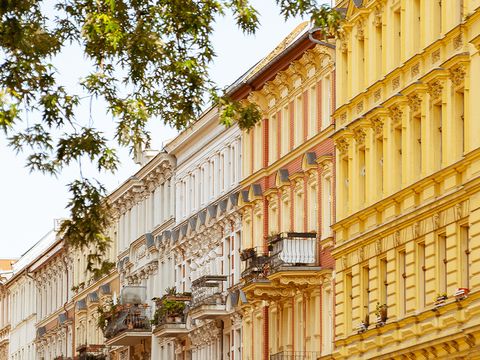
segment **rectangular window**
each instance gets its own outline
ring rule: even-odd
[[[376,46],[375,50],[376,54],[376,75],[377,79],[381,78],[382,74],[383,58],[383,28],[382,24],[379,24],[379,25],[375,27],[376,37]]]
[[[425,272],[426,274],[425,251],[425,245],[424,241],[422,241],[417,243],[417,274],[418,278],[417,287],[418,300],[417,302],[419,309],[423,309],[426,304],[426,290],[425,292],[426,284],[426,279]]]
[[[460,256],[461,278],[461,282],[460,287],[469,289],[469,279],[470,275],[469,271],[470,263],[470,251],[469,226],[466,224],[460,226]]]
[[[418,115],[413,117],[412,126],[413,124],[412,133],[413,137],[412,138],[413,144],[412,148],[413,152],[413,174],[415,179],[419,179],[421,177],[422,169],[422,138],[421,131],[422,133],[421,124],[421,117],[422,116]]]
[[[441,233],[437,235],[437,270],[438,292],[441,296],[447,292],[447,270],[446,247],[446,233]]]
[[[394,11],[393,15],[393,34],[394,40],[392,44],[393,46],[392,51],[393,49],[394,63],[392,67],[392,68],[399,65],[401,61],[401,11],[399,8]]]
[[[345,274],[344,283],[345,305],[344,311],[345,319],[345,323],[346,335],[350,334],[352,330],[352,276],[351,272]]]
[[[464,141],[465,137],[464,110],[464,93],[463,89],[460,91],[455,91],[455,129],[457,129],[457,138],[455,142],[457,146],[457,158],[462,157],[465,151]]]
[[[434,166],[434,170],[440,169],[442,164],[442,103],[438,103],[433,105],[432,110],[432,120],[433,120],[432,124],[433,130],[432,128],[433,136],[433,146]]]
[[[379,278],[378,276],[379,282],[378,286],[379,290],[379,301],[380,305],[387,304],[387,295],[388,297],[387,287],[388,283],[387,282],[387,259],[385,258],[381,258],[379,262]]]
[[[381,134],[376,136],[376,157],[377,155],[376,162],[375,166],[376,168],[376,177],[377,185],[378,197],[382,197],[384,191],[383,180],[383,135]]]
[[[288,106],[283,107],[283,112],[281,118],[282,118],[281,139],[281,156],[284,156],[289,151],[290,143],[290,119],[289,115]]]
[[[369,307],[370,303],[369,292],[370,294],[369,283],[369,267],[366,265],[361,268],[361,298],[362,310],[361,314],[362,314],[361,320],[362,320],[367,324],[369,324],[369,317],[370,311]]]
[[[358,67],[357,71],[358,77],[358,83],[357,87],[358,91],[362,91],[364,87],[365,77],[365,46],[364,37],[362,36],[358,38],[358,52],[357,56],[358,60]]]
[[[434,9],[433,14],[434,14],[433,18],[434,24],[434,38],[435,38],[441,35],[442,31],[442,0],[431,0],[433,3]]]
[[[358,155],[359,177],[359,190],[358,194],[359,200],[359,207],[360,209],[364,207],[365,206],[366,198],[366,171],[365,146],[363,146],[358,149]]]
[[[323,82],[322,101],[323,99],[322,110],[323,114],[322,115],[322,129],[324,129],[330,125],[331,121],[330,117],[331,115],[331,79],[330,75],[328,75],[324,77]]]
[[[311,137],[315,135],[317,131],[317,100],[316,87],[312,86],[309,91],[309,111],[310,109],[309,118],[309,132],[308,130],[309,137]]]
[[[342,76],[342,81],[341,88],[343,101],[346,101],[348,96],[348,82],[349,78],[348,59],[348,51],[343,51],[342,54],[341,62]]]
[[[345,215],[348,211],[349,197],[349,171],[348,156],[344,156],[341,161],[341,165],[342,175],[344,175],[340,178],[343,183],[343,189],[344,187],[343,196],[343,211]]]
[[[270,117],[269,124],[269,164],[271,164],[276,161],[277,157],[277,150],[278,128],[279,124],[277,122],[277,118],[274,114]]]
[[[402,166],[403,168],[402,161],[402,126],[400,125],[394,128],[394,136],[395,148],[394,157],[396,173],[396,177],[397,189],[400,189],[402,185]]]
[[[296,147],[302,144],[304,135],[303,127],[303,117],[302,98],[303,97],[299,96],[295,99],[295,103],[294,128],[294,135],[295,143],[294,141],[295,147]]]
[[[421,0],[413,0],[413,10],[412,8],[413,14],[412,16],[413,24],[412,34],[413,38],[413,43],[414,53],[418,52],[420,50],[421,30],[421,10],[420,6]]]
[[[399,294],[398,292],[399,298],[399,314],[402,318],[406,313],[406,276],[407,278],[406,271],[406,255],[405,250],[401,249],[398,253],[398,268]]]

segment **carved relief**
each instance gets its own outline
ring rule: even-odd
[[[455,86],[459,86],[463,84],[465,78],[466,72],[465,68],[462,64],[450,69],[450,78]]]
[[[383,125],[384,123],[382,119],[378,117],[377,117],[370,119],[373,128],[374,128],[376,134],[378,135],[382,134],[383,130]]]
[[[417,76],[418,76],[419,72],[419,65],[418,63],[414,65],[411,69],[411,77],[414,78]]]
[[[341,154],[346,154],[348,150],[349,145],[347,140],[344,138],[340,138],[335,141],[335,145],[338,150],[339,150]]]
[[[460,34],[456,36],[453,41],[453,45],[454,49],[456,49],[460,48],[463,44],[462,34]]]
[[[440,59],[440,49],[437,50],[433,52],[431,57],[432,59],[432,64],[433,64],[439,61]]]
[[[382,240],[380,237],[379,239],[377,239],[375,243],[375,247],[376,255],[380,255],[382,252],[383,251]]]
[[[433,99],[437,99],[441,97],[443,89],[443,87],[442,83],[438,80],[431,81],[433,82],[428,83],[428,92]]]
[[[397,247],[401,245],[402,244],[402,240],[400,231],[396,231],[393,235],[393,241],[394,247]]]
[[[412,112],[416,112],[420,111],[420,108],[422,100],[418,94],[412,94],[407,97],[408,101],[408,104]]]
[[[357,103],[356,108],[357,114],[359,114],[363,111],[364,107],[363,101],[359,101],[361,102]]]
[[[396,123],[401,122],[402,118],[403,112],[399,106],[395,105],[389,108],[389,112],[390,116],[394,123]]]
[[[354,130],[354,136],[357,143],[357,144],[361,145],[365,143],[366,133],[366,132],[365,128],[359,127]]]
[[[379,89],[375,91],[374,94],[374,102],[377,102],[381,100],[381,89]]]
[[[398,76],[392,80],[392,88],[393,90],[397,89],[400,85],[400,77]]]

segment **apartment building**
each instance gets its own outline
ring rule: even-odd
[[[35,359],[58,359],[71,358],[74,353],[72,346],[73,342],[73,322],[74,312],[72,298],[72,292],[68,285],[72,283],[73,271],[73,265],[68,254],[67,246],[64,239],[55,235],[55,242],[47,248],[33,261],[29,264],[28,269],[29,282],[33,281],[35,285],[33,289],[36,293],[34,303],[30,302],[25,308],[27,310],[32,308],[36,310],[35,327],[36,331],[35,342]]]
[[[335,53],[333,44],[311,40],[308,23],[302,23],[268,56],[257,65],[236,87],[233,92],[244,96],[245,100],[258,105],[262,113],[262,121],[249,131],[242,132],[242,173],[240,206],[242,215],[242,288],[247,301],[242,304],[243,360],[279,360],[294,359],[311,360],[332,352],[334,291],[332,279],[333,259],[329,253],[334,245],[330,226],[333,221],[333,191],[334,147],[330,137],[333,131],[331,116],[335,76],[334,58]]]
[[[401,359],[408,358],[475,359],[479,353],[478,311],[480,255],[479,191],[480,137],[479,109],[474,100],[480,95],[479,71],[480,57],[480,0],[380,0],[342,1],[336,5],[346,9],[346,22],[336,47],[337,106],[335,111],[336,183],[336,222],[333,226],[336,240],[334,255],[336,267],[335,359]]]
[[[16,259],[0,259],[0,359],[8,359],[9,349],[10,316],[10,307],[8,293],[6,283],[10,278],[13,275],[12,264],[15,263]]]
[[[172,229],[173,251],[175,255],[175,290],[158,300],[157,309],[161,315],[153,333],[159,338],[175,338],[175,358],[163,357],[161,359],[189,359],[193,360],[228,359],[241,359],[241,319],[236,307],[236,300],[239,296],[240,265],[239,254],[241,242],[241,226],[240,215],[238,211],[239,183],[241,176],[241,147],[240,130],[236,125],[227,129],[219,123],[217,108],[210,108],[188,129],[179,134],[176,138],[167,144],[166,151],[177,159],[174,178],[176,210],[175,223]],[[172,321],[172,313],[165,309],[173,304],[185,309]]]

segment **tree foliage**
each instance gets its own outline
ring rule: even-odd
[[[254,33],[259,25],[258,13],[248,0],[51,0],[47,2],[39,0],[0,0],[0,44],[1,50],[0,87],[0,125],[14,150],[27,153],[27,168],[50,174],[59,174],[64,167],[85,159],[94,163],[99,171],[115,171],[119,163],[114,146],[97,127],[76,116],[81,99],[78,94],[70,93],[63,87],[53,61],[63,48],[72,44],[81,47],[88,62],[92,64],[90,73],[81,80],[81,86],[88,96],[104,99],[108,112],[116,119],[115,143],[133,149],[148,145],[150,137],[145,125],[153,117],[179,130],[188,127],[202,111],[206,94],[212,94],[212,101],[217,102],[221,109],[221,122],[228,126],[236,122],[244,129],[250,129],[260,118],[260,113],[254,104],[242,104],[227,97],[208,77],[208,68],[215,56],[211,35],[217,18],[231,13],[241,31],[248,34]],[[66,238],[73,246],[82,248],[94,244],[98,250],[89,263],[89,270],[94,271],[94,264],[101,264],[101,256],[105,254],[108,242],[106,229],[110,223],[107,206],[103,200],[106,192],[101,185],[81,176],[69,185],[71,199],[68,205],[71,214],[63,229]],[[315,0],[275,0],[284,18],[296,16],[310,16],[315,25],[327,32],[336,33],[340,29],[338,12],[324,5],[320,7]],[[32,124],[25,121],[27,113],[39,113],[39,119]]]

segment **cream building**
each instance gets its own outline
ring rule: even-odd
[[[174,257],[170,250],[169,241],[170,228],[174,221],[173,184],[172,176],[175,165],[175,159],[165,152],[144,151],[141,155],[141,169],[111,194],[109,200],[113,207],[116,219],[116,228],[114,236],[116,240],[116,252],[120,291],[115,300],[116,311],[108,317],[105,333],[106,339],[105,344],[113,351],[111,355],[118,359],[149,358],[158,358],[160,353],[165,353],[164,358],[171,358],[173,346],[169,340],[166,344],[159,344],[156,338],[152,336],[152,329],[150,321],[153,317],[154,298],[161,296],[166,288],[174,286]]]
[[[186,307],[175,321],[168,322],[168,310],[163,314],[154,331],[154,336],[160,339],[175,338],[175,357],[160,357],[165,360],[174,359],[208,360],[221,359],[241,359],[241,318],[235,308],[239,294],[237,286],[240,278],[240,266],[239,253],[241,242],[241,223],[238,211],[239,183],[241,176],[241,148],[240,131],[237,125],[227,129],[218,122],[217,108],[211,108],[204,113],[191,127],[180,134],[166,146],[166,150],[178,160],[174,176],[176,207],[175,224],[172,231],[173,249],[175,256],[175,294],[159,300],[158,311],[163,311],[163,306],[185,302]]]
[[[35,283],[36,299],[35,303],[28,306],[33,306],[36,310],[36,351],[35,359],[46,360],[73,357],[73,322],[74,316],[71,286],[73,278],[73,264],[64,240],[56,236],[54,243],[43,251],[41,255],[28,265],[28,272]]]
[[[35,279],[30,272],[29,265],[41,256],[56,240],[55,232],[51,231],[41,239],[25,253],[18,260],[12,267],[13,275],[6,284],[8,296],[10,328],[9,351],[9,360],[37,360],[36,348],[35,343],[36,338],[37,306],[37,291]]]
[[[8,359],[8,353],[10,330],[10,308],[8,292],[6,285],[6,283],[10,278],[13,274],[12,265],[16,260],[5,259],[0,259],[0,359]]]
[[[341,0],[336,5],[347,9],[344,32],[337,42],[337,103],[335,117],[337,218],[335,223],[336,295],[335,344],[334,359],[478,359],[480,355],[480,336],[478,316],[480,300],[480,209],[480,108],[476,102],[480,95],[480,0]]]

